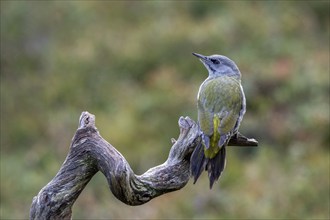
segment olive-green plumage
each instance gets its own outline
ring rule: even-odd
[[[208,79],[203,83],[198,94],[197,103],[198,101],[198,119],[201,130],[206,135],[210,137],[210,145],[208,149],[205,149],[205,157],[211,159],[216,155],[224,143],[218,146],[219,141],[221,136],[230,134],[233,130],[238,119],[242,104],[242,94],[240,90],[240,81],[232,77],[224,76],[220,76],[214,78]]]
[[[209,71],[209,76],[200,86],[197,98],[198,117],[198,121],[202,134],[203,144],[196,147],[191,159],[191,170],[196,182],[203,169],[207,170],[209,174],[210,184],[210,189],[215,181],[219,178],[225,166],[225,157],[226,155],[225,148],[231,136],[236,134],[245,111],[245,98],[243,90],[241,86],[240,73],[235,63],[228,58],[220,55],[206,56],[195,54],[200,59]]]

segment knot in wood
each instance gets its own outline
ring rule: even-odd
[[[88,113],[90,112],[85,111],[83,112],[82,112],[81,116],[80,116],[78,129],[80,129],[88,127],[94,127],[95,125],[95,115]]]

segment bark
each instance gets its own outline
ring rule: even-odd
[[[33,199],[30,211],[30,219],[70,219],[72,212],[71,210],[74,203],[84,188],[95,174],[100,171],[104,174],[107,179],[111,192],[121,201],[129,205],[141,205],[160,195],[173,191],[178,190],[185,186],[189,180],[190,176],[189,164],[191,155],[195,147],[201,140],[200,133],[197,124],[188,117],[179,119],[180,134],[177,140],[172,139],[173,146],[172,146],[167,160],[162,164],[152,168],[141,175],[135,175],[125,158],[114,147],[101,137],[95,125],[95,116],[87,112],[83,112],[80,117],[79,122],[79,126],[74,136],[66,159],[56,176],[44,187],[40,191]],[[257,146],[258,142],[253,139],[249,139],[239,134],[238,136],[231,139],[228,145],[245,146]]]

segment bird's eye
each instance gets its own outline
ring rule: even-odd
[[[213,64],[219,64],[220,62],[216,59],[210,59]]]

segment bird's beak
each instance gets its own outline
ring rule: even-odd
[[[193,55],[201,59],[201,61],[207,61],[208,60],[207,56],[202,55],[197,53],[192,53]]]

